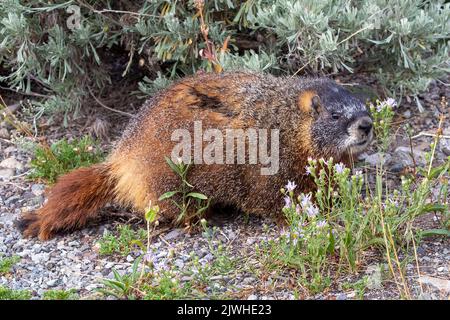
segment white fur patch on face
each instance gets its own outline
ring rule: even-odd
[[[358,120],[348,127],[348,134],[349,134],[347,139],[345,139],[344,145],[345,149],[349,149],[351,153],[359,153],[365,150],[373,139],[373,130],[367,135],[363,133],[358,129],[359,124]]]
[[[350,118],[355,112],[356,111],[364,111],[365,109],[364,105],[354,104],[347,105],[349,104],[343,104],[341,110],[342,113],[345,117]]]

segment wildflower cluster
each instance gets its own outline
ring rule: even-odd
[[[389,145],[389,135],[390,129],[394,115],[394,109],[397,105],[397,102],[392,98],[387,98],[385,101],[376,100],[375,105],[372,103],[369,104],[369,109],[373,118],[374,128],[375,134],[380,142],[381,151],[385,152]]]
[[[317,186],[315,193],[301,193],[295,196],[296,182],[288,181],[287,185],[281,191],[284,196],[284,203],[283,212],[288,222],[289,227],[283,233],[280,239],[281,246],[284,250],[284,260],[289,263],[294,263],[303,273],[302,279],[308,281],[310,288],[319,290],[328,284],[330,278],[323,276],[327,269],[327,256],[334,253],[340,246],[335,244],[348,238],[347,232],[352,232],[350,214],[336,216],[334,212],[343,213],[336,208],[347,210],[356,203],[349,198],[359,198],[363,182],[362,175],[359,171],[350,177],[350,170],[342,163],[334,163],[332,158],[326,160],[322,158],[318,160],[308,158],[308,166],[304,169]],[[341,227],[344,222],[344,228]]]

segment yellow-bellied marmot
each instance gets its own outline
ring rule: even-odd
[[[337,161],[349,162],[349,155],[363,151],[372,139],[372,121],[367,112],[364,103],[331,80],[322,78],[282,78],[264,74],[245,72],[231,72],[220,74],[202,74],[182,79],[146,102],[137,116],[118,142],[114,150],[104,163],[78,169],[61,177],[48,193],[48,201],[35,213],[24,214],[19,224],[26,236],[37,236],[43,240],[51,238],[60,232],[81,228],[108,202],[114,202],[144,212],[151,201],[154,205],[164,192],[177,190],[180,182],[178,177],[166,163],[165,156],[170,157],[180,141],[182,134],[190,134],[194,141],[186,150],[190,155],[180,153],[181,159],[194,162],[188,174],[188,180],[198,191],[211,199],[211,209],[216,205],[232,206],[248,213],[270,214],[280,212],[283,202],[279,190],[289,180],[295,181],[301,190],[306,191],[311,187],[311,182],[304,172],[307,158],[332,157]],[[248,147],[244,156],[237,154],[225,155],[225,139],[235,132],[246,135],[244,147]],[[180,211],[169,201],[160,201],[161,216],[174,220]],[[264,163],[260,161],[263,156],[275,163]],[[269,146],[261,146],[264,134]],[[255,134],[259,140],[251,141],[250,133]],[[201,126],[200,135],[195,126]],[[255,141],[256,148],[250,148]]]

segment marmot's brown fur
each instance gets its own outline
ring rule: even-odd
[[[211,208],[217,205],[231,206],[248,213],[269,214],[280,212],[283,202],[279,190],[289,180],[297,182],[299,192],[309,190],[311,183],[305,173],[307,158],[332,157],[336,160],[348,163],[350,155],[364,150],[372,138],[372,122],[362,102],[331,80],[320,78],[281,78],[263,74],[246,72],[235,72],[220,74],[202,74],[182,79],[146,102],[134,121],[129,126],[106,161],[90,167],[78,169],[61,177],[48,193],[48,201],[37,212],[24,215],[19,223],[25,236],[37,236],[42,240],[50,239],[60,232],[82,228],[107,202],[114,202],[144,212],[151,201],[154,205],[163,193],[179,188],[179,179],[166,163],[165,156],[170,156],[176,142],[170,138],[175,129],[186,129],[192,133],[194,120],[202,121],[203,130],[210,128],[223,131],[227,128],[242,129],[279,129],[279,171],[272,175],[261,175],[262,164],[193,164],[189,172],[188,180],[196,190],[212,199]],[[179,210],[167,200],[159,203],[161,217],[172,219],[178,216]]]

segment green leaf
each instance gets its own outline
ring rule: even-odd
[[[165,159],[170,168],[176,173],[181,176],[183,174],[181,170],[170,158],[166,157],[165,158]]]
[[[146,249],[146,248],[142,242],[143,241],[137,240],[133,240],[132,239],[131,244],[137,245],[141,250],[145,251]]]
[[[332,254],[334,252],[335,248],[335,239],[331,229],[329,230],[329,234],[330,240],[329,245],[327,249],[328,253]]]
[[[176,194],[180,192],[178,191],[170,191],[165,193],[159,197],[158,201],[160,201],[170,198]]]
[[[422,215],[424,213],[439,211],[437,212],[444,212],[449,208],[445,205],[439,204],[426,204],[421,210]]]
[[[430,180],[435,178],[439,176],[440,175],[445,174],[445,172],[449,170],[449,166],[446,162],[446,164],[432,168],[428,177]]]
[[[135,261],[133,264],[132,269],[132,273],[133,275],[137,275],[137,271],[140,263],[142,259],[142,256],[139,256]]]
[[[204,194],[193,192],[187,194],[187,197],[190,197],[203,200],[207,200],[208,198]]]
[[[377,245],[384,246],[385,244],[385,242],[383,238],[381,237],[376,237],[378,238],[374,238],[368,241],[368,243],[366,247],[367,248],[373,245]]]
[[[424,237],[436,235],[440,235],[450,237],[450,230],[442,229],[427,229],[429,230],[424,230],[420,232],[420,235]]]
[[[194,188],[194,186],[187,182],[188,181],[184,179],[183,182],[184,184],[191,188]]]
[[[147,222],[152,223],[156,218],[157,214],[159,211],[159,206],[151,206],[153,207],[149,208],[145,214],[145,218]]]

